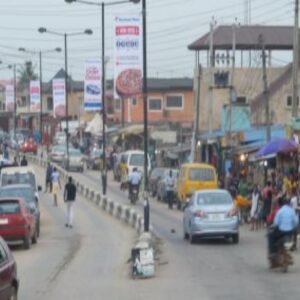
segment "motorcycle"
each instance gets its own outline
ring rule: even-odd
[[[130,200],[131,204],[135,204],[138,200],[139,191],[139,187],[137,185],[133,185],[131,189]]]
[[[286,236],[278,241],[278,253],[273,257],[269,257],[270,268],[273,269],[277,268],[281,268],[284,273],[288,272],[288,267],[293,264],[293,259],[291,254],[290,252],[291,244]]]

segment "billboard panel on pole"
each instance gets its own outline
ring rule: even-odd
[[[114,35],[115,33],[114,54],[114,94],[115,98],[126,98],[136,96],[142,93],[142,65],[143,61],[142,54],[142,20],[141,15],[129,15],[127,16],[116,16],[115,19]]]
[[[85,68],[84,91],[84,107],[85,111],[94,111],[101,110],[102,106],[101,101],[102,94],[101,81],[102,77],[101,70],[101,62],[98,60],[90,60],[85,62]]]
[[[13,112],[14,110],[14,85],[9,84],[5,86],[5,95],[6,111],[9,112]]]
[[[30,111],[33,112],[40,112],[41,105],[40,92],[40,81],[30,81]]]
[[[66,116],[66,104],[65,85],[65,80],[63,79],[53,79],[52,86],[53,84],[53,112],[54,118],[61,118]]]

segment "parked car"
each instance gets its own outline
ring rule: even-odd
[[[26,184],[9,184],[11,185],[4,186],[0,188],[0,198],[5,198],[9,197],[14,198],[23,198],[36,218],[36,222],[37,234],[39,237],[40,233],[40,212],[38,200],[35,196],[35,195],[34,191],[30,185]]]
[[[86,164],[88,169],[94,169],[99,170],[101,165],[101,161],[102,151],[101,149],[93,149],[90,155],[87,159]]]
[[[232,238],[233,243],[239,243],[239,226],[238,213],[233,200],[229,192],[225,190],[216,190],[206,190],[194,192],[189,202],[184,209],[183,224],[184,237],[189,239],[191,243],[194,243],[197,237],[219,237]]]
[[[84,170],[84,157],[80,150],[78,149],[69,149],[69,164],[68,161],[67,153],[65,152],[63,157],[62,166],[67,170],[77,170],[81,172],[85,171]]]
[[[20,146],[20,151],[24,153],[32,153],[37,154],[38,146],[34,139],[33,138],[29,138],[27,139],[26,139],[24,143]]]
[[[120,180],[120,170],[119,165],[123,159],[126,163],[128,167],[129,174],[134,170],[132,169],[137,168],[139,172],[144,173],[144,152],[140,150],[130,150],[119,154],[118,159],[116,165],[116,178]],[[148,156],[148,172],[152,171],[151,170],[151,162],[149,154]]]
[[[35,194],[35,196],[38,202],[39,202],[39,193],[42,189],[42,187],[37,184],[37,181],[34,169],[30,166],[21,166],[17,167],[13,166],[15,167],[7,167],[2,170],[0,178],[0,186],[6,186],[10,184],[29,184],[32,188]]]
[[[50,157],[51,161],[56,163],[61,164],[63,160],[64,154],[66,150],[66,147],[63,145],[53,145],[51,148],[50,153]]]
[[[166,179],[170,171],[170,169],[166,169],[161,177],[157,183],[157,199],[160,201],[164,201],[164,203],[167,199],[166,183]],[[172,171],[172,176],[176,177],[175,178],[175,184],[174,188],[176,187],[177,178],[179,173],[179,170],[175,169],[171,169]],[[174,190],[174,198],[176,195],[176,191]]]
[[[181,166],[177,183],[177,208],[180,209],[182,205],[186,203],[187,199],[190,198],[194,191],[201,190],[210,189],[214,189],[218,188],[218,181],[216,172],[215,168],[211,165],[202,163],[187,163],[182,165]]]
[[[29,249],[31,247],[31,243],[37,243],[38,234],[37,229],[37,222],[36,217],[34,213],[34,209],[30,208],[23,198],[0,197],[0,234],[8,243],[14,241],[22,241],[25,249]]]
[[[2,237],[0,237],[0,279],[1,277],[0,286],[0,300],[17,300],[18,296],[19,282],[17,274],[17,267],[16,262],[11,252],[6,243]]]
[[[160,180],[164,173],[166,169],[167,168],[163,168],[159,167],[160,168],[154,168],[151,172],[149,178],[149,192],[151,193],[152,197],[155,197],[157,194],[157,185],[159,180]]]

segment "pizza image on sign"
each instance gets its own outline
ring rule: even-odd
[[[141,70],[135,69],[124,69],[118,76],[116,82],[116,90],[119,96],[124,97],[128,97],[137,95],[141,93],[142,81],[142,74]]]

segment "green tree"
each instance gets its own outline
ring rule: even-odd
[[[19,87],[23,89],[23,88],[28,87],[31,80],[35,80],[38,79],[38,75],[35,72],[35,68],[37,67],[33,65],[31,61],[26,61],[24,65],[20,66],[21,67],[17,70],[18,72],[18,77]]]

